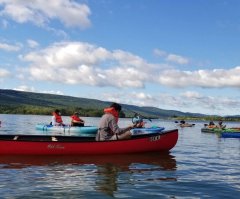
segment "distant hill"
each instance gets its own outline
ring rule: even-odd
[[[80,111],[83,116],[101,116],[103,108],[110,106],[111,102],[92,99],[82,98],[67,96],[51,94],[36,93],[32,92],[27,92],[12,90],[0,89],[0,113],[29,114],[51,114],[52,111],[57,108],[61,110],[62,113],[67,115],[72,114],[75,110]],[[202,117],[207,116],[202,114],[194,113],[186,113],[178,111],[172,110],[166,110],[153,107],[143,107],[131,105],[123,104],[122,103],[123,111],[127,116],[132,116],[136,112],[148,117],[156,118],[179,117]]]
[[[105,102],[98,100],[84,98],[80,98],[68,96],[51,94],[36,93],[32,92],[27,92],[12,90],[8,90],[0,89],[0,103],[1,105],[14,106],[19,106],[30,105],[34,106],[51,107],[70,107],[75,106],[73,107],[92,108],[96,108],[103,107],[107,105],[107,102]]]

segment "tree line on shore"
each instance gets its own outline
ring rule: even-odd
[[[103,114],[103,109],[93,109],[89,108],[73,107],[47,107],[35,106],[26,105],[22,106],[0,106],[0,114],[16,114],[35,115],[52,115],[52,113],[55,109],[59,109],[62,115],[64,116],[71,115],[75,112],[79,112],[80,115],[84,117],[101,117]],[[125,117],[125,113],[123,112],[121,112],[120,116],[123,117]]]
[[[16,114],[37,115],[52,115],[52,113],[55,109],[59,109],[62,115],[65,116],[71,115],[75,112],[79,112],[79,114],[83,117],[101,117],[103,114],[103,109],[90,108],[74,107],[50,107],[34,106],[30,105],[12,106],[4,106],[0,105],[0,114]],[[186,116],[176,117],[178,116],[173,116],[169,118],[166,119],[182,120],[191,121],[212,121],[210,120],[217,121],[221,120],[226,121],[235,121],[239,122],[240,121],[240,117],[234,117],[230,116],[226,117],[216,116],[193,117]],[[133,117],[133,113],[130,113],[125,111],[121,111],[120,116],[122,118],[129,117]],[[156,119],[157,117],[156,116],[152,117],[152,118]],[[162,118],[160,115],[158,118]],[[150,117],[152,116],[147,116]]]

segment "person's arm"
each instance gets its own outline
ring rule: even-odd
[[[84,124],[84,122],[81,118],[80,120],[81,121],[79,121],[72,119],[72,122],[77,123]]]
[[[119,127],[115,119],[116,118],[114,118],[110,120],[109,123],[109,127],[113,133],[114,132],[115,134],[119,134],[119,135],[125,132],[130,130],[135,127],[135,125],[131,125],[125,128],[119,128]]]
[[[80,123],[83,123],[84,125],[85,121],[80,118],[78,119],[80,119]]]
[[[133,124],[128,126],[128,127],[120,129],[122,130],[122,134],[123,133],[127,131],[129,131],[134,128],[141,128],[142,126],[142,124],[141,123],[137,124]]]

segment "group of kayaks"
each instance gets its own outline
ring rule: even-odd
[[[240,127],[236,127],[226,128],[226,125],[223,125],[222,128],[218,127],[219,126],[205,124],[204,127],[205,128],[201,128],[201,132],[208,133],[217,133],[220,137],[225,138],[240,138]],[[186,121],[182,120],[180,121],[176,121],[174,122],[179,124],[177,125],[183,128],[184,127],[194,127],[195,125],[195,124],[184,122]]]
[[[205,128],[201,128],[201,132],[210,133],[217,133],[220,137],[225,138],[240,138],[240,127],[236,127],[226,128],[226,125],[223,126],[223,128],[220,128],[214,125],[215,126],[205,124],[204,127]],[[188,123],[183,120],[180,121],[176,121],[174,122],[179,124],[177,125],[183,128],[184,127],[193,127],[196,125],[192,123]]]
[[[240,138],[240,127],[224,128],[210,128],[206,126],[200,130],[202,131],[200,132],[211,133],[215,133],[219,135],[220,137],[225,138]]]

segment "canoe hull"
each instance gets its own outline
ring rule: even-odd
[[[136,136],[129,140],[107,141],[97,142],[92,139],[88,137],[66,136],[44,136],[22,135],[0,135],[0,154],[10,155],[78,155],[83,154],[88,155],[111,154],[137,153],[155,151],[168,151],[172,149],[176,144],[178,139],[178,129],[173,129],[175,130],[165,131],[159,133],[147,135]]]

